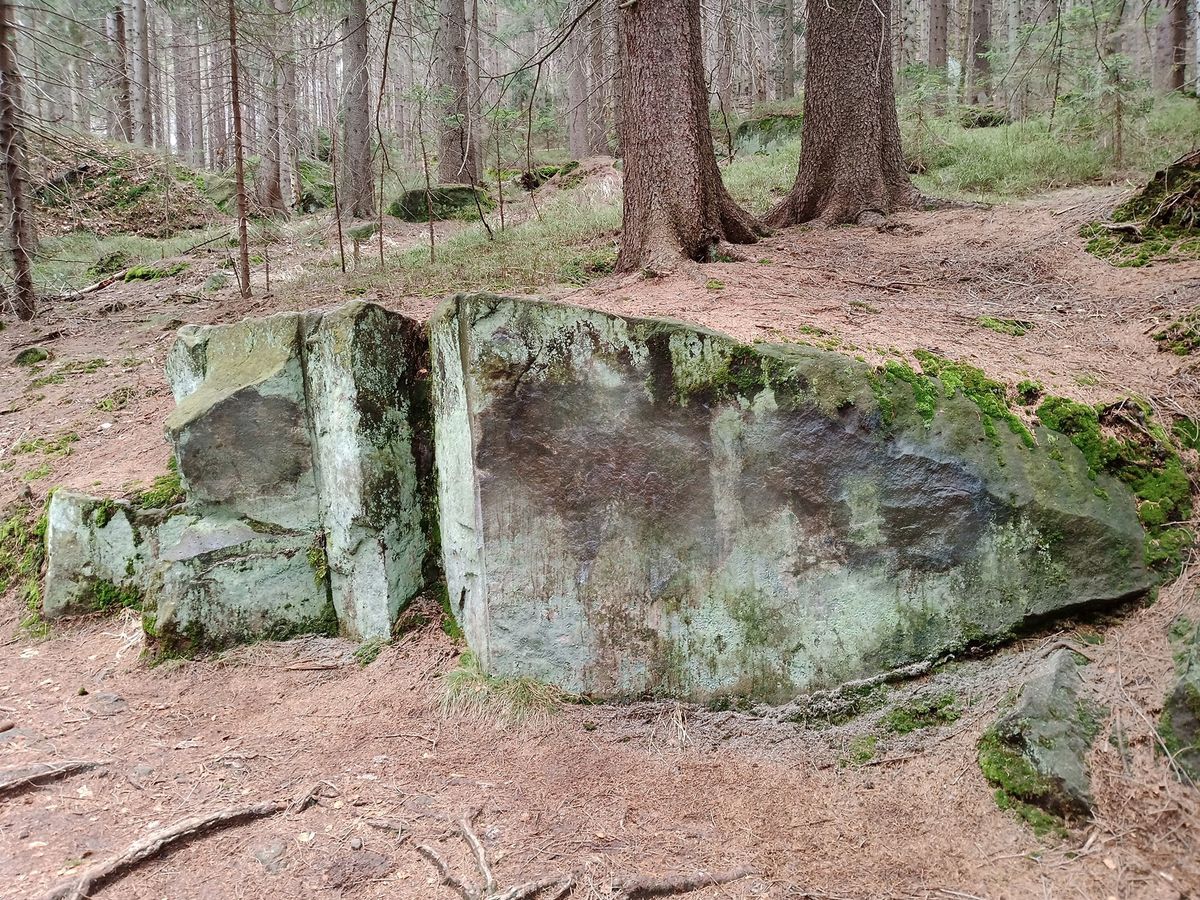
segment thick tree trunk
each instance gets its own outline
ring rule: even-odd
[[[805,97],[801,155],[796,182],[788,196],[765,219],[771,226],[786,226],[814,220],[829,224],[855,222],[868,213],[886,214],[915,205],[919,197],[908,176],[902,154],[896,109],[888,30],[889,15],[888,0],[809,0]]]
[[[149,146],[153,141],[151,110],[150,47],[146,0],[131,0],[132,17],[128,17],[129,26],[131,67],[132,71],[131,88],[132,99],[131,104],[134,141]]]
[[[106,34],[109,40],[113,90],[114,118],[114,130],[108,137],[126,141],[132,140],[132,125],[128,52],[125,31],[125,20],[123,7],[118,4],[106,15]]]
[[[240,294],[244,298],[250,296],[249,245],[247,220],[248,210],[244,171],[244,158],[239,78],[239,65],[237,45],[237,20],[234,0],[227,0],[227,8],[229,28],[230,80],[235,170],[236,199],[238,222],[239,246],[239,264],[237,268]]]
[[[783,0],[781,18],[780,54],[781,62],[781,79],[778,93],[779,99],[791,99],[795,92],[795,23],[794,0]]]
[[[617,270],[624,272],[667,267],[683,258],[708,262],[722,242],[754,243],[762,228],[731,199],[722,183],[710,134],[698,0],[639,0],[618,10],[622,52],[624,183],[623,232]]]
[[[971,0],[969,60],[970,60],[968,102],[975,104],[983,104],[988,102],[991,94],[990,75],[990,62],[986,54],[991,49],[991,0]]]
[[[435,35],[435,54],[438,66],[438,81],[447,98],[443,111],[443,121],[440,128],[438,178],[443,183],[478,183],[480,175],[478,152],[478,136],[472,133],[470,126],[469,89],[467,63],[465,10],[463,0],[438,0],[438,23]]]
[[[948,54],[947,49],[948,25],[948,0],[930,0],[929,9],[929,29],[927,61],[930,72],[945,77],[947,73]]]
[[[366,0],[350,0],[348,16],[345,21],[344,66],[345,83],[342,98],[343,136],[340,149],[341,164],[339,184],[341,212],[357,218],[372,218],[375,214],[374,179],[372,170],[368,57],[368,29]]]
[[[14,288],[12,299],[13,310],[20,320],[31,320],[36,310],[36,298],[32,278],[31,256],[35,241],[34,225],[26,178],[26,153],[21,118],[22,89],[16,51],[16,34],[11,0],[0,0],[0,157],[3,161],[5,217],[8,222],[8,235],[13,266]]]

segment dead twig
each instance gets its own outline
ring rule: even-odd
[[[447,863],[433,848],[425,844],[421,844],[416,847],[417,851],[434,865],[440,875],[442,884],[449,887],[455,891],[465,900],[479,900],[478,894],[451,872]]]
[[[657,879],[641,877],[626,879],[614,883],[614,887],[618,890],[617,896],[623,900],[643,900],[647,898],[667,896],[688,893],[706,887],[726,884],[758,873],[753,867],[743,866],[724,872],[686,876],[680,876]]]
[[[326,780],[321,780],[316,783],[294,798],[288,805],[287,809],[290,814],[295,814],[303,811],[319,801],[326,787],[333,793],[328,796],[337,796],[338,792],[336,787]]]
[[[54,780],[101,766],[102,762],[94,761],[75,760],[69,761],[40,763],[0,771],[0,794],[19,792],[47,781]]]
[[[496,892],[496,882],[486,856],[486,852],[480,840],[473,830],[472,821],[480,812],[476,810],[469,815],[464,815],[458,824],[461,835],[472,851],[475,861],[484,882],[483,889],[484,895],[489,897]]]
[[[188,817],[135,841],[117,856],[88,868],[79,875],[64,882],[46,894],[44,900],[83,900],[93,889],[156,855],[165,848],[209,830],[275,814],[287,807],[281,801],[268,801],[247,806],[225,808],[208,814]]]

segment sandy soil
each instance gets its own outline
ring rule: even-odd
[[[0,769],[45,760],[87,759],[101,767],[0,800],[0,897],[36,897],[68,875],[187,815],[268,799],[288,800],[324,781],[319,804],[214,832],[149,862],[99,892],[99,896],[197,898],[321,896],[451,898],[414,846],[435,845],[463,875],[475,875],[452,823],[471,809],[502,886],[544,875],[574,872],[578,897],[611,897],[612,880],[633,874],[684,875],[750,865],[759,874],[693,894],[704,898],[896,897],[1187,897],[1200,893],[1200,792],[1179,785],[1155,750],[1153,727],[1172,668],[1166,626],[1181,611],[1200,617],[1195,567],[1149,607],[1130,611],[1103,626],[1104,643],[1084,646],[1068,627],[1026,641],[989,662],[963,661],[889,692],[895,702],[914,692],[953,689],[964,712],[958,722],[901,737],[885,731],[878,711],[839,727],[817,728],[670,703],[567,707],[549,721],[510,728],[442,712],[443,676],[460,650],[433,625],[409,634],[362,668],[341,640],[256,645],[219,658],[147,668],[134,618],[93,619],[57,627],[49,641],[23,637],[15,598],[0,604],[0,721]],[[787,231],[750,249],[749,259],[643,279],[612,279],[559,297],[619,312],[682,317],[749,339],[797,339],[832,345],[872,358],[922,347],[974,363],[1002,379],[1038,378],[1054,391],[1092,401],[1136,391],[1166,411],[1200,412],[1200,365],[1156,350],[1150,331],[1200,301],[1200,263],[1118,271],[1083,253],[1074,230],[1111,199],[1086,189],[1015,207],[909,214],[881,232],[871,228]],[[38,503],[51,483],[114,492],[161,472],[168,456],[160,426],[171,404],[160,366],[178,323],[227,321],[282,308],[271,295],[242,302],[228,288],[211,295],[199,289],[223,255],[197,253],[185,275],[160,282],[121,284],[49,309],[36,322],[0,332],[0,469],[0,506],[28,491]],[[1040,841],[1011,815],[997,809],[974,761],[975,741],[1029,665],[1063,639],[1087,651],[1089,686],[1112,712],[1107,726],[1129,737],[1130,755],[1099,739],[1092,760],[1099,815],[1064,841]],[[22,439],[79,434],[67,456],[12,453]],[[9,364],[18,349],[36,343],[55,355],[38,373]],[[1024,337],[1007,337],[977,325],[985,314],[1034,323]],[[428,315],[434,298],[368,297],[415,315]],[[877,734],[879,751],[866,766],[849,759],[856,738]],[[95,358],[106,363],[38,387],[31,380]],[[289,292],[289,304],[334,305],[349,297]],[[405,824],[402,838],[367,824],[382,817]],[[281,252],[276,272],[301,271],[307,260],[299,249],[292,265]],[[100,408],[122,388],[131,395],[119,409]]]

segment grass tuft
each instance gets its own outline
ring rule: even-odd
[[[492,722],[498,726],[545,725],[570,697],[559,688],[529,677],[498,677],[485,673],[476,655],[470,651],[465,651],[460,658],[459,666],[445,676],[446,692],[443,702],[443,712],[447,715],[458,715],[469,719]]]

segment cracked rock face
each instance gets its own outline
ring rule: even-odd
[[[741,345],[721,335],[674,322],[630,319],[558,304],[475,296],[455,298],[430,323],[443,559],[450,602],[483,666],[494,673],[530,675],[578,692],[604,696],[663,694],[701,699],[732,693],[772,701],[888,670],[977,641],[995,640],[1031,618],[1131,596],[1151,583],[1142,561],[1143,534],[1130,493],[1116,482],[1090,480],[1084,460],[1067,440],[1050,432],[996,426],[968,395],[918,374],[894,379],[843,355],[795,345]]]
[[[223,326],[185,326],[167,357],[167,374],[178,406],[165,424],[188,502],[170,511],[138,510],[136,505],[59,492],[52,501],[49,519],[50,562],[45,607],[48,617],[95,607],[97,589],[146,606],[146,630],[168,646],[213,646],[256,637],[339,631],[353,638],[389,637],[396,614],[429,581],[432,478],[428,411],[427,344],[420,324],[370,303],[353,302],[334,311],[279,315]]]

